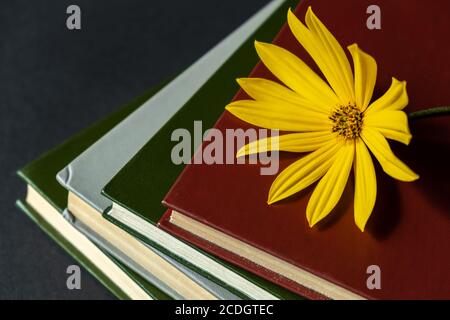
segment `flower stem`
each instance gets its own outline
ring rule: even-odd
[[[418,111],[409,113],[408,116],[409,120],[417,120],[430,117],[444,115],[450,115],[450,106],[445,106],[441,107],[437,107],[425,109]]]

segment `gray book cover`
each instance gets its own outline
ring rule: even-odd
[[[196,93],[221,66],[275,10],[283,4],[284,0],[273,0],[245,23],[208,52],[108,133],[100,139],[73,161],[57,175],[58,181],[67,189],[82,199],[100,213],[112,205],[111,201],[101,195],[101,190],[113,177],[178,110]],[[197,267],[212,275],[227,279],[228,285],[245,294],[252,293],[248,298],[259,299],[277,299],[273,295],[215,261],[163,231],[152,225],[146,225],[146,236],[159,245],[178,256],[183,260],[190,261],[195,257]],[[154,248],[148,248],[187,274],[191,278],[219,298],[228,299],[237,297],[231,293],[182,265]],[[126,253],[121,252],[86,228],[79,225],[80,230],[85,233],[100,246],[131,267],[142,276],[153,283],[157,280],[127,258]],[[170,290],[160,283],[163,289]]]

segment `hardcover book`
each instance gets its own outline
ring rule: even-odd
[[[363,233],[355,225],[353,199],[355,185],[350,180],[343,192],[341,201],[327,218],[311,228],[304,214],[313,190],[310,186],[298,194],[273,204],[267,204],[268,194],[275,176],[260,174],[261,164],[188,164],[165,198],[164,203],[169,209],[159,223],[163,229],[226,260],[300,294],[311,298],[430,299],[450,299],[450,271],[449,241],[450,229],[449,176],[448,171],[450,139],[449,116],[410,122],[413,139],[407,148],[394,141],[390,144],[395,152],[420,174],[420,179],[411,183],[397,181],[387,176],[374,157],[378,194],[374,209]],[[333,33],[343,47],[356,43],[375,58],[378,64],[378,74],[373,97],[377,100],[390,87],[392,75],[408,82],[409,104],[405,110],[409,112],[447,104],[450,100],[450,73],[446,63],[450,54],[450,45],[442,41],[450,30],[448,15],[450,4],[446,1],[420,2],[377,1],[377,5],[381,11],[381,30],[366,27],[366,10],[373,3],[363,0],[346,0],[340,1],[313,0],[302,2],[294,13],[303,22],[309,6]],[[317,73],[322,74],[289,28],[284,27],[274,43],[296,55]],[[225,136],[226,129],[255,128],[225,110],[215,126]],[[264,64],[259,63],[249,77],[278,81]],[[299,158],[298,154],[279,152],[279,173]],[[379,288],[368,285],[371,269],[378,268],[381,281]],[[233,101],[249,99],[248,95],[240,89]],[[145,165],[140,161],[140,169],[145,171]]]
[[[84,267],[118,298],[123,299],[172,299],[168,295],[144,279],[125,264],[113,258],[105,247],[101,249],[80,231],[80,223],[63,214],[67,204],[67,191],[57,183],[55,177],[56,173],[112,127],[119,122],[157,91],[152,89],[125,107],[79,133],[35,160],[20,170],[18,174],[28,186],[27,196],[25,200],[17,200],[17,206],[24,212],[43,230],[74,258],[78,263]]]
[[[299,298],[295,294],[272,283],[205,253],[182,242],[155,226],[166,209],[161,205],[161,200],[182,169],[182,165],[176,165],[171,161],[170,150],[173,145],[171,141],[171,133],[178,128],[186,128],[192,131],[193,120],[202,120],[205,126],[212,126],[222,111],[222,106],[231,99],[236,89],[234,78],[248,73],[257,60],[251,45],[255,36],[271,41],[284,22],[285,13],[289,6],[295,5],[298,1],[278,1],[269,3],[264,11],[271,9],[273,13],[255,33],[247,33],[242,45],[225,61],[221,62],[208,80],[181,105],[172,99],[180,93],[173,87],[168,89],[165,102],[172,101],[180,108],[167,123],[158,130],[139,152],[104,188],[103,192],[112,202],[112,208],[103,214],[106,218],[176,260],[189,266],[209,279],[222,285],[241,297],[254,299]],[[117,141],[109,137],[109,143],[113,149]],[[96,161],[96,157],[88,155],[90,161]],[[153,107],[161,107],[157,103]]]

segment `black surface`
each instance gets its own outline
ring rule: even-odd
[[[25,185],[15,176],[15,171],[44,152],[127,102],[148,88],[181,71],[264,5],[268,0],[212,0],[174,1],[160,0],[84,1],[46,0],[32,1],[0,0],[0,235],[0,299],[109,299],[113,296],[83,269],[82,274],[82,289],[70,291],[66,287],[66,267],[76,262],[52,241],[30,220],[14,206],[15,199],[25,196]],[[66,28],[66,8],[71,4],[79,4],[82,14],[82,30],[70,31]]]

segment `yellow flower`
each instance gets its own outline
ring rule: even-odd
[[[284,199],[302,190],[320,179],[309,201],[306,212],[307,219],[311,227],[327,216],[337,204],[345,188],[352,166],[355,178],[354,217],[356,225],[363,231],[374,207],[377,191],[375,170],[369,150],[378,161],[385,172],[393,178],[403,181],[414,181],[419,177],[393,154],[386,138],[409,144],[411,138],[407,115],[402,110],[408,103],[406,84],[393,78],[391,86],[383,96],[371,103],[377,72],[376,61],[355,44],[348,46],[353,62],[354,74],[344,51],[336,39],[309,8],[305,16],[306,26],[289,10],[288,15],[288,24],[294,36],[314,60],[327,82],[313,71],[299,58],[281,47],[271,44],[255,42],[257,53],[264,64],[285,86],[265,79],[257,78],[237,79],[240,85],[253,100],[234,101],[225,108],[238,118],[259,127],[295,132],[280,136],[277,143],[271,143],[270,138],[252,142],[238,151],[237,157],[268,151],[311,152],[288,167],[277,176],[269,191],[268,204]]]

